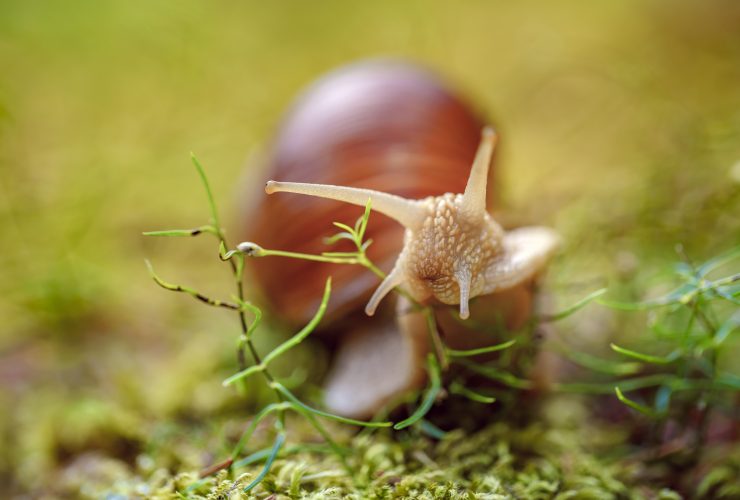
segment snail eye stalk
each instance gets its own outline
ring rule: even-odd
[[[411,229],[418,227],[423,221],[425,210],[417,201],[403,198],[399,196],[368,189],[341,186],[305,183],[269,181],[264,189],[268,195],[278,192],[284,192],[300,194],[328,199],[331,199],[365,207],[369,198],[372,199],[372,205],[374,210],[394,219],[405,227]]]
[[[492,156],[497,140],[497,135],[491,127],[485,127],[481,134],[481,140],[471,170],[463,196],[462,208],[463,212],[471,221],[479,221],[484,218],[486,211],[486,192],[488,176]]]

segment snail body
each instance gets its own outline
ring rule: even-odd
[[[346,212],[347,204],[363,206],[371,199],[373,214],[366,236],[374,241],[368,256],[390,271],[380,284],[367,270],[353,266],[342,267],[299,261],[280,261],[278,270],[256,265],[256,274],[277,309],[290,320],[301,323],[314,308],[326,273],[334,275],[337,286],[329,308],[335,321],[352,316],[359,302],[366,299],[365,313],[372,317],[389,291],[400,285],[415,302],[454,305],[461,319],[471,316],[470,299],[485,295],[487,304],[477,300],[471,309],[497,310],[511,329],[520,326],[531,312],[532,282],[557,247],[557,235],[547,228],[533,227],[506,232],[487,212],[487,185],[496,136],[491,128],[483,128],[478,117],[430,74],[409,65],[373,62],[351,66],[320,82],[301,99],[280,131],[269,176],[280,180],[267,182],[266,193],[296,193],[312,197],[272,196],[257,211],[256,231],[248,237],[272,248],[314,253],[326,250],[320,240],[333,221],[350,221],[361,212]],[[330,410],[351,417],[368,417],[424,382],[425,358],[430,349],[425,319],[402,298],[395,305],[395,319],[386,314],[348,329],[345,321],[334,363],[326,383],[326,403]],[[438,314],[445,341],[453,348],[483,346],[491,339],[452,322],[446,307]],[[302,136],[292,142],[308,115],[324,110],[314,141]],[[321,200],[310,206],[305,200],[332,199],[335,204]],[[338,118],[330,113],[339,101]],[[301,148],[306,149],[305,161],[300,164]],[[279,220],[290,222],[276,230]]]
[[[285,116],[269,149],[264,179],[360,187],[393,193],[408,198],[422,198],[447,192],[462,192],[477,147],[483,122],[467,103],[444,85],[436,76],[417,66],[401,62],[376,60],[357,63],[340,68],[319,79],[301,94]],[[377,285],[377,278],[360,267],[281,259],[262,259],[252,270],[268,301],[287,323],[298,326],[310,320],[318,305],[326,277],[332,276],[334,290],[327,312],[327,323],[333,325],[354,313]],[[343,203],[304,197],[267,197],[255,191],[244,237],[266,247],[308,253],[319,253],[329,250],[323,240],[335,232],[334,221],[353,223],[363,211]],[[404,229],[391,219],[374,212],[365,237],[374,241],[368,250],[368,257],[385,271],[389,270],[402,246]]]

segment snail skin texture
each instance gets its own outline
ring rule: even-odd
[[[295,104],[283,124],[274,143],[268,174],[279,181],[268,181],[267,194],[286,192],[310,195],[257,197],[246,237],[267,248],[314,253],[328,250],[322,240],[333,233],[332,221],[353,222],[362,211],[370,197],[373,209],[365,238],[373,240],[367,256],[388,274],[379,286],[376,276],[360,266],[342,266],[279,258],[261,259],[251,268],[276,312],[290,324],[305,324],[317,308],[325,278],[332,274],[334,287],[322,328],[333,334],[338,345],[325,384],[325,405],[335,414],[366,419],[424,385],[426,358],[431,349],[425,318],[402,297],[384,297],[398,285],[417,302],[437,304],[435,316],[445,343],[452,349],[471,349],[495,343],[491,336],[461,323],[456,316],[473,318],[477,324],[499,324],[502,318],[509,332],[522,327],[532,313],[535,279],[557,248],[558,237],[551,229],[532,227],[505,232],[486,210],[487,188],[496,135],[480,121],[476,113],[429,72],[407,63],[372,61],[350,65],[328,75],[309,88]]]

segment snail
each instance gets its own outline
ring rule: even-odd
[[[436,308],[436,316],[446,343],[453,348],[470,348],[491,343],[491,338],[461,325],[459,319],[503,316],[507,327],[519,328],[531,313],[534,280],[557,248],[558,237],[550,228],[534,227],[506,231],[486,212],[490,164],[497,136],[466,104],[429,72],[406,63],[375,61],[347,66],[319,81],[300,98],[278,133],[268,174],[266,193],[295,193],[309,196],[268,196],[252,210],[247,238],[265,247],[310,253],[326,251],[322,238],[330,234],[332,221],[354,221],[361,209],[347,210],[348,204],[362,207],[371,199],[373,212],[366,236],[374,241],[367,255],[389,272],[382,282],[358,266],[335,266],[304,261],[262,260],[253,269],[267,296],[288,322],[305,323],[319,302],[321,286],[328,273],[334,276],[336,290],[329,304],[329,319],[336,325],[340,344],[326,382],[325,403],[330,410],[345,416],[367,418],[425,382],[425,358],[431,349],[425,319],[403,296],[385,308],[380,302],[398,285],[416,302],[451,306]],[[356,311],[363,301],[366,315],[380,314],[370,322]]]

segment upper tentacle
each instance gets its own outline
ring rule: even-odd
[[[419,202],[403,198],[399,196],[368,189],[320,184],[268,181],[265,190],[268,194],[279,192],[288,192],[336,200],[361,206],[365,206],[369,199],[372,199],[372,209],[396,220],[406,228],[415,229],[422,223],[425,211]]]

